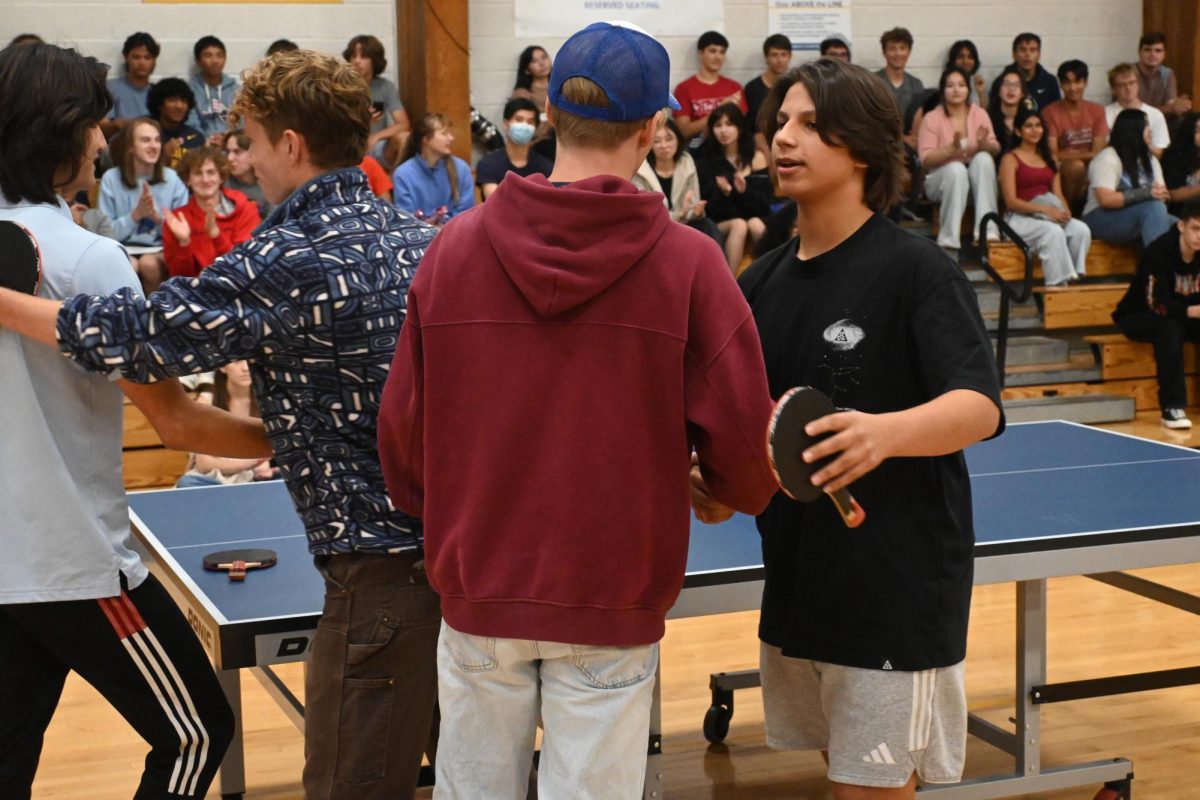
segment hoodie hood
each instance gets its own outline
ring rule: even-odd
[[[568,312],[605,291],[651,251],[671,221],[660,195],[640,192],[631,182],[609,175],[597,176],[557,188],[541,175],[522,178],[510,172],[481,209],[484,231],[506,273],[537,312],[544,316],[556,316]]]

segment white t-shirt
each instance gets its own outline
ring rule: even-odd
[[[123,394],[107,375],[87,372],[51,348],[0,327],[0,476],[0,507],[5,508],[4,557],[0,559],[0,604],[80,600],[117,596],[121,572],[132,589],[145,580],[146,570],[130,547],[129,519],[122,477]],[[30,230],[38,241],[43,261],[40,297],[59,299],[83,293],[105,295],[125,287],[141,290],[126,253],[119,243],[90,233],[74,223],[67,205],[11,204],[0,193],[0,219],[17,221]]]
[[[1114,190],[1123,190],[1129,186],[1122,186],[1124,169],[1119,156],[1113,147],[1105,147],[1093,158],[1088,167],[1089,189],[1087,202],[1082,214],[1086,215],[1100,206],[1095,191],[1096,186]],[[1164,183],[1162,170],[1158,159],[1151,155],[1152,178],[1153,182]]]
[[[1170,133],[1165,117],[1162,112],[1152,106],[1142,103],[1139,108],[1147,115],[1148,123],[1151,133],[1151,142],[1154,149],[1165,150],[1170,143]],[[1118,103],[1114,102],[1105,106],[1106,119],[1111,132],[1115,118],[1123,108]]]

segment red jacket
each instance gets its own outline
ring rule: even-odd
[[[689,458],[694,445],[715,498],[745,513],[761,512],[777,488],[766,457],[765,433],[771,404],[755,323],[718,247],[703,234],[671,221],[661,199],[613,176],[599,176],[556,189],[544,177],[509,174],[486,204],[451,221],[428,248],[409,291],[407,317],[382,399],[379,422],[380,456],[391,499],[398,508],[424,518],[427,571],[451,627],[470,634],[585,644],[631,646],[656,642],[682,585],[689,540]]]
[[[162,225],[164,258],[170,275],[194,277],[211,264],[220,256],[229,252],[235,245],[248,240],[261,220],[256,204],[239,191],[222,187],[223,194],[234,203],[234,210],[228,215],[216,217],[220,234],[215,238],[209,237],[205,230],[205,211],[199,206],[194,197],[184,206],[174,211],[183,215],[189,224],[192,234],[187,247],[181,246],[166,224]]]

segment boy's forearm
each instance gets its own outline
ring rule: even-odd
[[[175,449],[231,458],[258,459],[273,457],[273,450],[261,419],[238,416],[211,406],[193,403],[183,437],[187,440]]]
[[[1001,412],[990,398],[978,392],[966,389],[955,389],[914,408],[889,414],[893,419],[893,443],[890,456],[901,457],[939,456],[959,451],[993,434],[999,422]]]
[[[56,330],[58,313],[62,305],[61,301],[44,299],[7,289],[0,289],[0,325],[26,337],[53,346],[57,346]]]

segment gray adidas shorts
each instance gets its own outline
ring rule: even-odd
[[[780,750],[826,750],[829,758],[828,776],[831,781],[852,785],[887,788],[903,787],[915,771],[923,783],[954,783],[961,780],[965,756],[967,717],[963,661],[949,667],[916,672],[864,669],[782,656],[781,650],[760,641],[760,661],[767,745]]]

